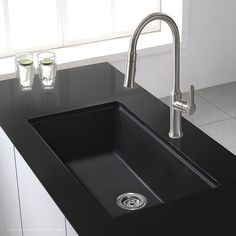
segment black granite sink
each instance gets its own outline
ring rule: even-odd
[[[108,214],[115,216],[129,212],[118,207],[116,203],[116,198],[121,194],[128,192],[133,192],[143,194],[147,199],[147,207],[169,202],[217,187],[217,182],[202,169],[184,157],[177,153],[166,144],[156,135],[137,117],[130,112],[121,104],[117,102],[112,102],[87,108],[31,119],[30,123],[70,171],[73,175],[86,189]]]

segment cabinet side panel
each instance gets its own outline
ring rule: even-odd
[[[18,196],[17,183],[14,153],[13,145],[7,136],[4,132],[0,126],[0,236],[22,236],[21,220],[20,215],[19,200]]]
[[[66,224],[67,236],[79,236],[77,233],[68,221],[69,220],[66,220]]]
[[[18,175],[19,191],[21,207],[23,232],[24,236],[66,236],[65,221],[65,217],[42,185],[37,178],[25,161],[16,149],[15,150],[17,171]]]

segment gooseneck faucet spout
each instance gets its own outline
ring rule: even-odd
[[[127,65],[125,78],[124,83],[124,87],[130,88],[134,87],[136,67],[137,53],[137,43],[140,35],[144,27],[151,22],[155,20],[161,20],[167,23],[170,28],[172,32],[174,49],[173,74],[173,89],[171,93],[170,112],[170,125],[169,138],[179,138],[183,136],[181,121],[181,113],[185,112],[191,115],[194,113],[196,108],[194,102],[194,87],[190,85],[190,89],[188,102],[182,101],[182,95],[180,91],[180,46],[180,40],[179,31],[177,26],[175,22],[172,18],[165,14],[157,12],[149,15],[143,19],[136,29],[132,36],[129,49],[127,61]]]

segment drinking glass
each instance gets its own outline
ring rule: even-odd
[[[26,53],[22,54],[16,55],[15,60],[16,76],[18,80],[22,91],[28,91],[32,89],[33,82],[34,78],[35,70],[34,72],[33,54],[31,53]]]
[[[57,72],[56,63],[56,58],[55,53],[51,52],[47,51],[49,52],[42,52],[37,54],[37,58],[39,67],[39,76],[41,80],[42,85],[44,89],[53,89],[54,87],[56,76],[56,70]]]

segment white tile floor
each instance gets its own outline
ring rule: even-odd
[[[234,154],[236,155],[236,81],[231,83],[225,84],[218,86],[197,90],[195,94],[195,101],[197,108],[196,113],[192,116],[184,115],[186,119],[187,119],[226,148]],[[169,105],[169,97],[164,97],[166,98],[161,98],[162,101]],[[186,93],[182,96],[186,99]]]

